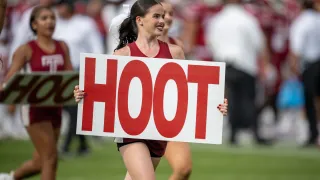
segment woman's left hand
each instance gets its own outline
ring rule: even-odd
[[[227,115],[228,107],[228,103],[227,99],[224,99],[224,104],[221,104],[217,107],[221,113],[225,116]]]

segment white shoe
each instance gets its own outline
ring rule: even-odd
[[[13,170],[10,174],[6,173],[0,173],[0,180],[14,180],[13,174],[14,174]]]

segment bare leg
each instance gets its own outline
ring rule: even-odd
[[[153,163],[148,147],[145,144],[140,142],[136,142],[136,143],[129,144],[121,147],[120,152],[123,158],[123,160],[128,172],[125,178],[127,180],[155,180],[154,163],[156,166],[159,162],[161,158],[156,158]]]
[[[168,142],[165,154],[165,157],[168,161],[173,171],[173,173],[170,177],[169,179],[172,180],[188,180],[191,174],[192,168],[191,152],[190,147],[188,143],[180,142]]]
[[[51,121],[46,121],[34,124],[26,128],[35,147],[36,151],[34,154],[34,159],[26,163],[20,168],[15,172],[14,177],[17,179],[21,179],[31,175],[31,173],[36,174],[41,171],[41,180],[56,180],[57,160],[57,148],[56,146],[58,138],[58,135],[60,131],[59,129],[53,129]]]
[[[151,158],[153,165],[155,171],[157,167],[161,159],[162,158]],[[132,179],[128,171],[127,172],[125,178],[125,180],[132,180]]]
[[[41,162],[39,154],[38,155],[37,151],[34,151],[32,159],[27,161],[20,166],[14,173],[14,178],[17,180],[27,178],[40,173],[41,171]],[[60,128],[58,128],[54,130],[55,135],[56,143],[57,144],[60,134]]]

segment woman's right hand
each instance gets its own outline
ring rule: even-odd
[[[79,90],[79,86],[77,84],[74,89],[74,94],[75,100],[77,103],[84,98],[85,94],[85,92],[81,90]]]

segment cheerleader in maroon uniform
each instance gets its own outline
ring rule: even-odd
[[[131,9],[130,16],[124,20],[119,29],[119,36],[120,42],[116,49],[114,55],[131,56],[173,59],[184,59],[184,53],[181,47],[158,40],[157,38],[163,34],[165,23],[164,21],[165,13],[163,6],[158,0],[138,0],[133,5]],[[121,138],[116,138],[118,148],[123,158],[127,171],[126,180],[132,179],[147,180],[155,180],[155,170],[160,161],[161,158],[164,154],[167,142],[163,141]],[[84,96],[84,92],[80,90],[76,85],[74,93],[76,101],[79,102]],[[222,112],[226,112],[226,105],[222,104],[223,108]]]
[[[162,35],[158,37],[158,39],[167,43],[177,45],[181,47],[183,50],[183,44],[180,40],[169,36],[168,34],[169,30],[172,25],[173,21],[173,14],[174,10],[172,5],[166,0],[160,0],[161,3],[165,11],[165,18],[164,16],[165,25],[163,30],[163,34]]]
[[[39,6],[32,11],[30,21],[30,26],[32,30],[37,37],[35,40],[21,46],[14,52],[12,64],[7,74],[4,82],[8,81],[12,76],[23,68],[30,72],[41,72],[54,73],[58,71],[72,70],[72,67],[67,46],[64,42],[55,40],[52,37],[55,27],[55,17],[54,13],[49,7]],[[32,105],[23,105],[22,110],[22,119],[35,149],[32,159],[24,163],[7,177],[9,179],[22,179],[41,173],[41,180],[56,180],[57,162],[57,143],[60,132],[60,129],[62,117],[62,111],[61,107],[36,107]]]

